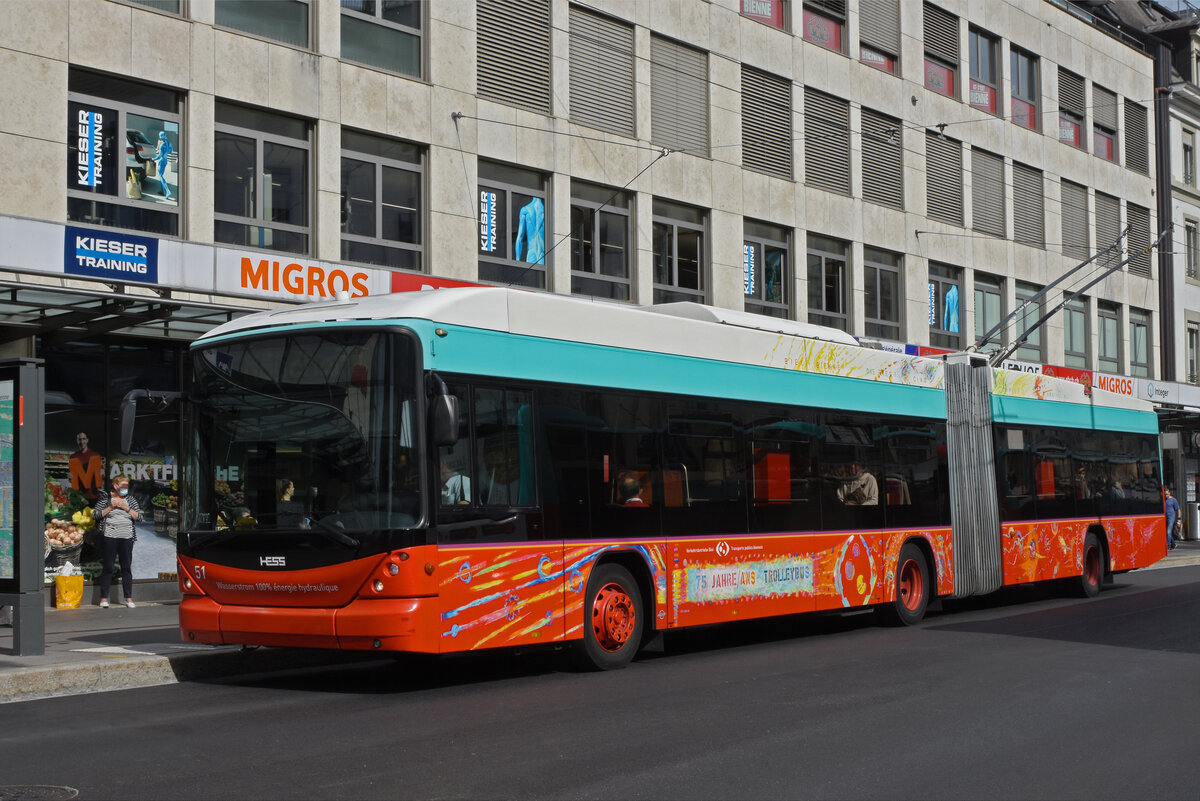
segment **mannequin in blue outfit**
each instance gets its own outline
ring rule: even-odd
[[[544,264],[545,253],[544,240],[544,204],[540,198],[535,197],[519,211],[519,222],[515,246],[515,259],[522,260],[522,241],[525,243],[525,262],[533,264]]]

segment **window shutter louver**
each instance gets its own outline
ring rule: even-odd
[[[630,137],[635,136],[634,31],[632,26],[571,6],[570,11],[570,120],[575,123]]]
[[[1116,243],[1121,234],[1120,209],[1119,200],[1114,197],[1097,192],[1095,196],[1096,231],[1096,252],[1102,251]],[[1123,248],[1119,248],[1103,260],[1104,265],[1111,266],[1121,261]]]
[[[1086,105],[1084,79],[1060,68],[1058,89],[1060,109],[1075,115],[1082,120],[1085,116]]]
[[[956,140],[944,138],[936,132],[927,131],[926,140],[927,214],[931,218],[961,226],[963,222],[962,158],[961,144]]]
[[[957,68],[959,61],[959,26],[957,17],[933,5],[924,4],[924,47],[926,53],[933,55]]]
[[[745,167],[790,180],[793,174],[793,151],[791,89],[791,81],[743,65],[742,70],[742,143],[743,163]]]
[[[1093,84],[1093,99],[1092,110],[1095,123],[1111,131],[1117,131],[1117,99],[1115,94]]]
[[[1014,240],[1020,243],[1041,248],[1045,246],[1045,212],[1043,176],[1042,171],[1014,162],[1013,169],[1014,225]]]
[[[1004,164],[1002,157],[979,150],[972,150],[972,185],[973,229],[1002,238],[1006,235]]]
[[[706,53],[657,37],[651,37],[651,137],[655,144],[705,157],[709,154],[708,70]]]
[[[525,107],[547,114],[551,112],[550,101],[550,0],[480,0],[477,13],[478,95],[503,103]]]
[[[900,17],[899,0],[860,0],[859,11],[860,41],[889,55],[898,56],[900,52]]]
[[[1149,176],[1149,158],[1147,116],[1147,111],[1145,107],[1126,99],[1125,104],[1125,162],[1127,168]]]
[[[1089,257],[1088,234],[1088,195],[1086,187],[1066,181],[1061,181],[1062,254],[1073,261],[1084,261]]]
[[[899,120],[865,108],[862,111],[862,185],[863,198],[867,201],[898,209],[904,208],[902,146],[902,126]]]
[[[844,21],[845,17],[846,5],[845,0],[807,0],[804,4],[812,8],[813,10],[838,19]]]
[[[847,101],[810,89],[805,90],[805,181],[807,185],[846,195],[850,195],[850,152],[849,107]]]
[[[1130,274],[1147,278],[1151,278],[1151,256],[1147,249],[1151,246],[1150,223],[1150,213],[1149,209],[1132,204],[1127,204],[1127,210],[1129,229],[1129,254],[1131,258],[1128,267]]]

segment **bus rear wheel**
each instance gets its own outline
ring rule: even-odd
[[[608,670],[623,667],[631,661],[640,647],[644,625],[644,607],[639,587],[628,570],[616,563],[606,563],[595,568],[589,579],[584,600],[584,637],[577,649],[577,662],[583,669]]]
[[[1083,571],[1074,587],[1079,596],[1087,598],[1099,596],[1104,575],[1103,560],[1103,554],[1098,537],[1090,531],[1085,537],[1083,548]]]
[[[913,625],[921,621],[926,613],[932,591],[931,577],[927,560],[922,550],[914,544],[908,542],[901,549],[897,560],[895,594],[895,600],[876,608],[886,624],[904,626]]]

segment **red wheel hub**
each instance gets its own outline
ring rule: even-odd
[[[597,643],[606,651],[614,652],[620,650],[631,637],[635,629],[636,615],[633,601],[623,587],[615,583],[609,583],[602,587],[594,598],[592,609],[592,625]]]
[[[917,611],[921,606],[925,592],[925,585],[921,565],[914,559],[909,559],[900,567],[897,586],[897,594],[900,604],[908,611]]]

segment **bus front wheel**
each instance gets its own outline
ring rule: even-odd
[[[928,607],[932,590],[931,577],[927,560],[922,550],[913,543],[907,543],[901,548],[897,561],[894,600],[877,608],[884,621],[891,625],[914,625],[922,620]]]
[[[590,576],[584,600],[584,637],[577,650],[578,662],[584,669],[605,670],[623,667],[632,660],[641,644],[644,621],[643,603],[639,587],[628,570],[616,563],[605,563],[595,568]]]

